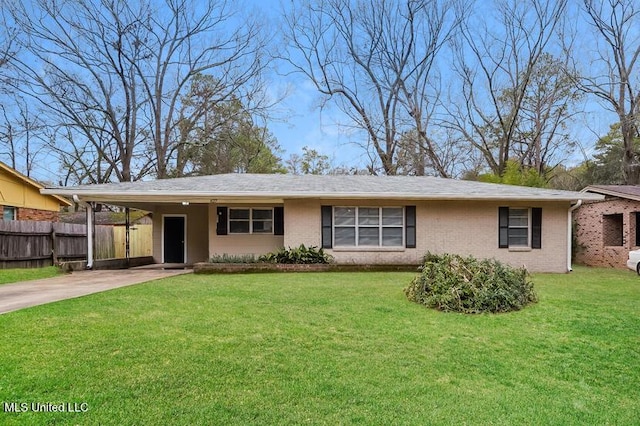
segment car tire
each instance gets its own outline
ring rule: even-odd
[[[640,262],[638,262],[636,266],[636,271],[639,276],[640,274]]]

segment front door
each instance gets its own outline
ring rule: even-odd
[[[163,235],[164,263],[185,263],[185,216],[164,216]]]

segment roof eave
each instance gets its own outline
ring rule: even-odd
[[[575,202],[579,200],[603,200],[603,195],[585,193],[585,197],[573,196],[544,196],[511,194],[503,195],[489,194],[433,194],[399,193],[342,192],[338,193],[314,192],[226,192],[222,193],[206,192],[144,191],[102,191],[98,192],[68,189],[42,189],[41,194],[54,195],[77,196],[88,201],[113,202],[176,202],[187,201],[197,203],[213,203],[220,199],[233,201],[254,200],[317,199],[379,199],[402,200],[482,201],[527,201],[550,202]]]
[[[627,199],[636,201],[640,201],[640,196],[636,196],[618,191],[613,190],[605,188],[594,186],[589,186],[580,191],[582,193],[593,193],[607,195]]]
[[[34,180],[29,177],[22,174],[16,170],[1,162],[0,163],[0,168],[16,178],[40,191],[41,195],[46,195],[55,199],[60,204],[67,206],[71,206],[72,204],[70,201],[54,193],[46,194],[42,192],[44,188],[41,184]]]

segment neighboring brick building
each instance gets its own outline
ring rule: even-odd
[[[70,202],[62,197],[54,195],[43,195],[39,193],[43,186],[28,177],[23,175],[0,161],[0,211],[2,220],[15,220],[46,221],[57,222],[60,209],[64,206],[71,206]]]
[[[640,222],[640,186],[624,185],[596,185],[587,187],[582,191],[586,192],[605,195],[605,200],[585,202],[581,207],[574,211],[573,216],[575,227],[575,243],[576,263],[592,266],[600,266],[620,268],[625,268],[629,251],[640,248],[640,226],[635,225]]]

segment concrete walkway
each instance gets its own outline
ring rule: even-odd
[[[192,272],[192,270],[184,269],[171,270],[155,269],[130,269],[122,270],[78,271],[52,278],[0,285],[0,314],[18,310],[24,308],[77,297],[153,280]]]

